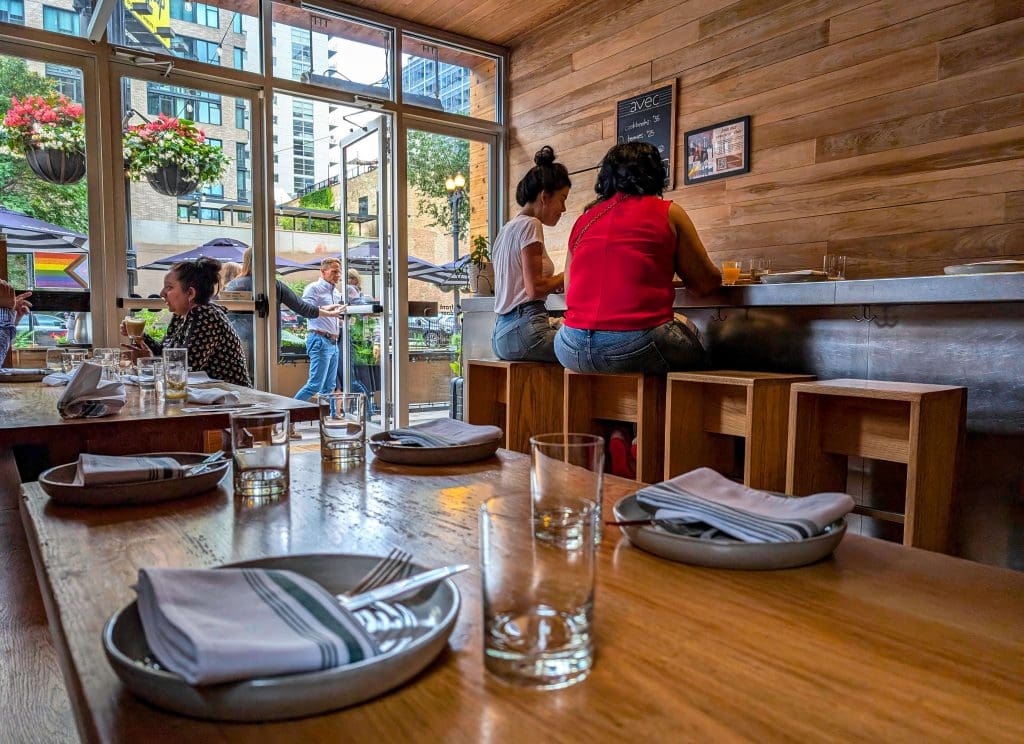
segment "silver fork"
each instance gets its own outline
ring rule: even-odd
[[[412,555],[395,547],[388,555],[380,561],[363,577],[359,583],[340,596],[352,596],[372,589],[403,577],[409,573],[411,569]]]

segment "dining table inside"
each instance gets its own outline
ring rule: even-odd
[[[275,501],[255,501],[234,497],[229,476],[214,491],[180,500],[145,505],[96,508],[62,506],[50,501],[38,482],[24,485],[20,511],[80,738],[92,742],[394,741],[821,740],[1024,740],[1024,574],[848,533],[832,556],[810,566],[772,572],[704,568],[670,561],[633,547],[615,527],[605,526],[597,555],[594,668],[586,680],[565,689],[544,691],[507,685],[484,671],[478,513],[487,498],[530,498],[530,459],[501,449],[496,456],[474,464],[417,467],[374,460],[342,468],[322,462],[318,452],[292,453],[289,495]],[[226,723],[189,718],[162,710],[134,697],[119,680],[105,657],[100,635],[110,616],[131,602],[140,567],[199,568],[276,555],[327,554],[383,555],[400,546],[426,567],[465,562],[474,568],[453,579],[461,594],[462,608],[446,649],[412,680],[374,699],[342,710],[279,722]],[[637,482],[606,477],[602,517],[612,519],[614,503],[638,490]]]

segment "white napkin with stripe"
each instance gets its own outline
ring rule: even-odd
[[[237,392],[219,388],[202,388],[187,386],[187,403],[204,405],[237,403],[241,398]]]
[[[707,524],[734,538],[747,542],[777,542],[798,541],[821,534],[826,527],[854,509],[854,501],[848,494],[827,492],[804,497],[784,497],[738,484],[709,468],[700,468],[661,483],[646,487],[637,492],[637,501],[649,509],[655,509],[655,519],[676,521],[687,524]]]
[[[83,454],[79,456],[77,473],[74,484],[89,486],[164,480],[183,477],[184,469],[180,462],[171,457],[155,456],[114,456],[90,454]]]
[[[503,432],[499,427],[487,425],[472,425],[455,419],[443,418],[389,431],[391,438],[406,446],[436,447],[446,447],[485,443],[501,437]]]
[[[85,361],[73,374],[57,405],[58,411],[63,418],[90,418],[108,416],[119,412],[126,402],[125,386],[120,381],[105,381],[101,379],[103,371],[100,365]]]
[[[359,621],[319,584],[293,572],[267,569],[240,568],[234,569],[140,569],[136,588],[140,615],[147,642],[161,664],[195,686],[292,673],[322,670],[362,661],[379,653],[378,646]]]

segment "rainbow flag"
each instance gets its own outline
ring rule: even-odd
[[[89,287],[87,254],[79,253],[62,253],[37,251],[33,254],[34,287],[40,289],[50,289],[73,290],[85,289]]]

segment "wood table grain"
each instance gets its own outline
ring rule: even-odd
[[[813,566],[773,573],[712,570],[672,563],[633,548],[610,527],[599,550],[596,610],[596,664],[590,679],[566,690],[547,692],[510,688],[485,673],[482,663],[480,571],[455,578],[465,601],[447,651],[410,684],[366,704],[326,715],[272,724],[216,724],[166,714],[134,698],[122,687],[103,656],[99,633],[111,614],[134,598],[130,588],[141,566],[199,567],[270,555],[327,552],[383,554],[396,545],[411,551],[422,564],[478,563],[477,506],[491,494],[527,498],[529,458],[502,450],[497,457],[476,465],[413,469],[373,461],[345,472],[329,472],[314,452],[293,457],[291,497],[277,503],[251,508],[222,489],[188,500],[143,507],[92,510],[51,505],[36,484],[27,484],[21,510],[81,735],[88,741],[250,742],[395,741],[819,740],[1023,740],[1024,726],[1024,574],[849,534],[833,557]],[[609,477],[605,506],[636,488],[634,483]]]

